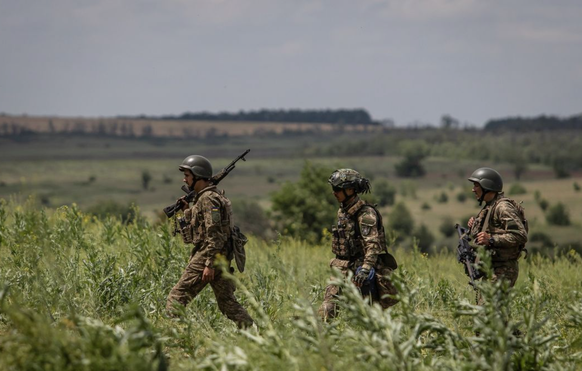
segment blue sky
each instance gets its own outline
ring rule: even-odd
[[[481,126],[489,118],[546,114],[568,116],[582,113],[582,2],[575,0],[361,0],[357,1],[281,0],[168,0],[160,1],[138,0],[0,0],[0,112],[35,115],[92,116],[181,114],[186,111],[232,111],[268,108],[366,108],[375,119],[392,119],[399,125],[414,123],[437,123],[443,114],[449,114],[463,122]]]

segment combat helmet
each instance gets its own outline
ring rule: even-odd
[[[482,194],[478,200],[480,206],[488,192],[493,192],[497,193],[502,191],[503,187],[503,181],[501,176],[496,170],[485,167],[476,169],[468,179],[469,181],[478,183],[483,190]]]
[[[483,167],[474,171],[468,179],[469,181],[478,183],[483,190],[495,192],[501,192],[503,188],[503,181],[501,175],[495,170],[487,167]]]
[[[210,179],[213,175],[213,171],[212,166],[208,159],[202,156],[198,155],[192,155],[185,158],[179,168],[180,171],[190,170],[195,176],[201,178],[206,179]]]
[[[346,190],[344,189],[352,188],[357,193],[366,193],[370,192],[371,185],[368,179],[364,178],[356,171],[352,169],[338,169],[333,172],[329,178],[328,182],[332,187]]]

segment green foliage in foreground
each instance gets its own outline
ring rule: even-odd
[[[8,205],[0,200],[0,369],[85,370],[313,370],[435,370],[574,370],[582,367],[582,317],[580,256],[574,253],[551,261],[534,255],[521,263],[521,276],[515,289],[506,296],[507,288],[483,283],[482,290],[487,303],[484,307],[474,306],[474,295],[454,256],[445,254],[427,257],[416,250],[395,252],[401,266],[393,278],[399,290],[400,303],[388,311],[366,304],[352,286],[335,277],[336,283],[345,287],[340,317],[331,323],[322,323],[316,314],[328,276],[329,247],[307,246],[293,240],[282,239],[268,244],[252,238],[248,248],[247,273],[235,277],[239,286],[237,295],[257,321],[258,329],[240,331],[218,311],[211,290],[207,289],[186,308],[180,321],[164,317],[165,297],[187,263],[188,249],[170,234],[170,224],[154,227],[139,217],[127,225],[113,219],[99,220],[85,216],[74,207],[52,211],[35,209],[30,205]],[[521,338],[512,336],[516,328],[524,332]]]

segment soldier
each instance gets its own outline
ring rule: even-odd
[[[233,282],[222,275],[222,271],[216,268],[215,264],[219,256],[227,257],[227,244],[231,243],[232,223],[232,215],[231,202],[209,181],[213,174],[212,167],[209,161],[203,156],[194,155],[186,158],[178,168],[184,173],[184,181],[190,189],[197,192],[191,209],[186,201],[183,201],[184,221],[180,227],[180,232],[185,243],[194,245],[188,264],[178,283],[173,287],[167,298],[167,311],[171,316],[175,315],[175,303],[185,306],[209,283],[214,292],[219,309],[240,328],[251,326],[254,321],[234,296],[235,286]]]
[[[362,178],[357,171],[350,169],[339,169],[332,173],[328,181],[332,187],[333,193],[340,205],[337,225],[332,226],[333,237],[332,250],[336,257],[330,261],[330,266],[339,270],[347,277],[350,271],[354,274],[352,279],[355,285],[361,288],[363,294],[369,294],[374,302],[378,302],[384,309],[394,305],[398,301],[388,296],[398,293],[389,278],[392,271],[398,267],[393,256],[388,253],[387,249],[384,229],[381,215],[375,207],[359,198],[358,193],[366,193],[370,191],[370,183],[368,179]],[[319,309],[319,313],[324,320],[335,317],[337,313],[337,297],[340,293],[340,288],[334,285],[327,285],[325,292],[324,300]],[[376,275],[370,278],[372,269]]]
[[[476,218],[471,217],[468,222],[469,232],[471,239],[491,252],[491,259],[493,274],[490,278],[493,283],[501,279],[507,280],[509,287],[513,287],[518,277],[518,260],[527,240],[527,234],[526,221],[523,214],[523,209],[514,200],[504,197],[503,190],[503,182],[499,173],[493,169],[484,167],[475,170],[468,180],[473,182],[473,192],[481,205],[484,200],[485,205]],[[484,301],[479,294],[477,303],[481,305]]]

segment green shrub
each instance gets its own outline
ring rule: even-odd
[[[441,193],[441,194],[436,197],[436,201],[439,203],[447,203],[448,201],[448,195],[444,192]]]
[[[425,202],[421,205],[421,209],[424,210],[430,210],[432,208],[428,202]]]
[[[241,199],[232,201],[234,220],[235,224],[239,226],[242,232],[246,234],[251,234],[266,239],[274,238],[274,234],[270,222],[265,212],[261,207],[258,202],[254,200]]]
[[[528,238],[528,242],[532,243],[539,244],[543,247],[551,247],[555,246],[549,235],[543,232],[537,231],[529,234]]]
[[[398,202],[395,206],[391,213],[390,213],[388,226],[390,230],[391,229],[401,234],[400,235],[405,237],[410,236],[414,228],[414,221],[412,216],[410,212],[406,206],[403,202]]]
[[[279,190],[271,196],[272,208],[278,229],[282,234],[313,242],[319,242],[325,229],[329,229],[336,219],[336,213],[339,206],[333,194],[327,181],[334,169],[315,165],[307,161],[302,170],[299,181],[295,183],[287,182],[283,184]]]
[[[549,207],[546,213],[546,221],[551,225],[565,226],[570,225],[570,219],[568,211],[563,203],[558,203],[550,207]]]
[[[381,180],[376,182],[373,186],[373,192],[377,197],[379,206],[383,207],[386,206],[390,206],[394,205],[395,201],[396,192],[396,188],[384,180]]]
[[[564,158],[556,158],[553,163],[553,169],[555,173],[556,178],[561,179],[570,177],[570,171],[569,167]]]
[[[50,206],[51,202],[50,200],[50,196],[45,194],[44,195],[40,195],[39,198],[41,205],[46,206]]]
[[[462,192],[457,193],[456,198],[460,203],[464,203],[467,199],[467,194],[468,193],[460,191]]]
[[[141,176],[142,182],[142,186],[144,190],[147,190],[152,179],[152,177],[151,173],[147,170],[143,170]]]
[[[419,228],[415,230],[413,234],[416,239],[419,248],[421,252],[425,253],[429,252],[431,247],[434,242],[434,235],[430,231],[426,225],[423,222],[419,227]]]
[[[446,237],[450,237],[454,235],[455,231],[453,219],[449,216],[445,216],[442,220],[440,225],[439,227],[439,231]]]
[[[428,145],[424,141],[419,140],[415,141],[405,141],[400,144],[400,154],[404,157],[401,162],[395,165],[395,169],[398,176],[403,177],[421,177],[425,175],[426,171],[423,166],[422,161],[430,152]]]
[[[541,211],[546,211],[549,205],[549,203],[546,199],[540,198],[537,202],[539,207],[543,210]]]
[[[109,216],[112,216],[118,218],[123,222],[131,222],[136,219],[137,214],[137,210],[133,202],[130,202],[126,204],[122,204],[117,202],[113,200],[105,200],[97,203],[91,206],[86,209],[86,213],[91,214],[97,217],[102,220]]]
[[[526,188],[522,185],[519,183],[513,183],[508,192],[509,195],[519,195],[526,194],[527,192]]]
[[[575,183],[574,181],[573,186],[575,192],[579,192],[581,189],[580,185],[576,182]]]

